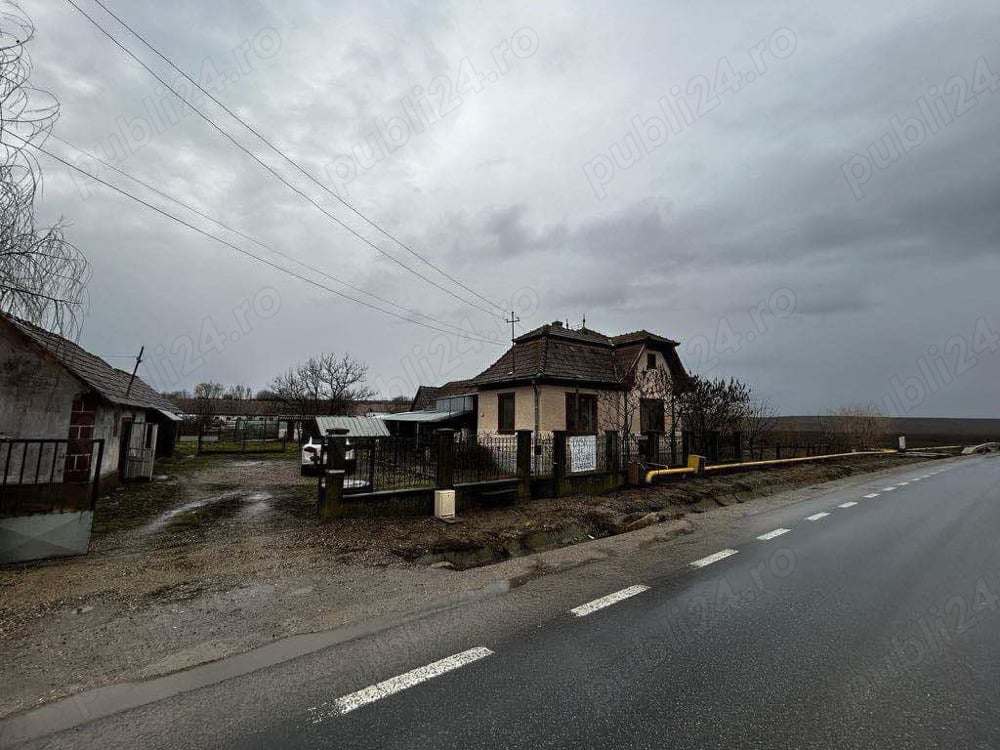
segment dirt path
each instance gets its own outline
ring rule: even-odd
[[[277,638],[326,629],[391,612],[416,608],[430,597],[480,585],[484,575],[461,574],[439,567],[443,564],[465,568],[616,533],[645,524],[707,510],[795,487],[895,466],[906,459],[890,455],[682,482],[597,496],[581,496],[525,503],[468,514],[459,524],[446,525],[429,518],[387,519],[347,519],[324,525],[315,520],[315,480],[300,478],[294,459],[193,459],[170,466],[168,480],[130,487],[103,500],[98,509],[94,538],[89,556],[0,569],[0,632],[5,654],[0,670],[0,717],[79,690],[121,680],[147,678],[250,649]]]

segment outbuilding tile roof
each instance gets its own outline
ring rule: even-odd
[[[100,358],[88,352],[75,343],[57,334],[45,330],[26,321],[11,316],[0,314],[0,318],[31,343],[52,357],[69,372],[112,404],[143,408],[153,408],[173,414],[176,407],[137,376],[129,387],[132,377],[130,373],[115,368]]]

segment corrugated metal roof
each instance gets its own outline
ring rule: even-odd
[[[424,410],[411,412],[397,413],[380,417],[384,420],[403,422],[429,423],[433,423],[460,416],[470,412],[456,411],[436,411]]]
[[[347,429],[350,437],[378,437],[389,436],[388,428],[381,419],[370,417],[342,416],[323,416],[314,418],[320,435],[325,435],[328,429]]]

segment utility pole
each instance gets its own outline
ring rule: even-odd
[[[512,309],[509,320],[505,318],[505,321],[511,325],[512,358],[511,365],[511,374],[513,375],[515,371],[515,357],[514,344],[513,344],[515,336],[515,324],[520,322],[520,318],[515,315],[515,311]]]
[[[142,346],[136,360],[128,386],[125,393],[126,399],[130,394],[131,388],[135,380],[138,368],[142,361],[144,350],[144,346]]]

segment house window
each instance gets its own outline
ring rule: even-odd
[[[515,428],[515,393],[502,393],[498,395],[498,432],[503,433],[513,433]]]
[[[646,368],[647,370],[651,370],[656,369],[657,365],[656,357],[655,353],[647,353]]]
[[[654,399],[644,398],[640,400],[640,430],[643,432],[652,431],[665,432],[665,422],[664,401],[661,399]]]
[[[571,434],[597,434],[597,396],[592,394],[580,394],[574,393],[566,393],[566,430]]]

